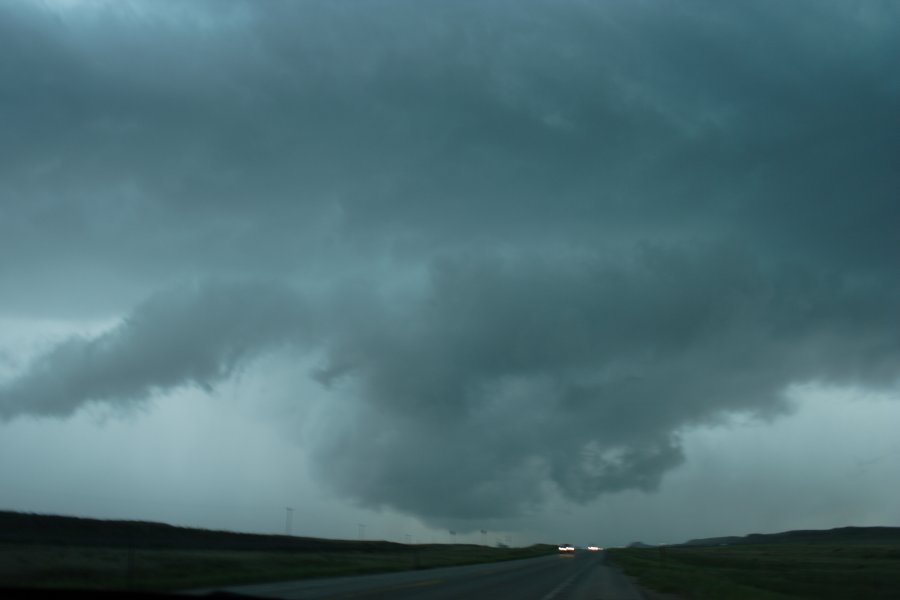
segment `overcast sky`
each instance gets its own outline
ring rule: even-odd
[[[300,1],[8,0],[0,9],[0,509],[139,519],[245,531],[284,532],[286,507],[295,507],[294,534],[427,541],[475,541],[603,543],[682,541],[692,537],[852,525],[900,525],[900,271],[900,5],[890,0],[756,0],[752,2],[633,0],[304,0]]]

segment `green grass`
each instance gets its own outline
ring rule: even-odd
[[[0,587],[43,587],[96,589],[173,590],[319,577],[350,575],[479,563],[531,557],[556,552],[556,546],[538,545],[527,548],[495,548],[473,545],[410,545],[377,540],[360,541],[327,539],[296,536],[252,534],[178,527],[160,523],[137,521],[115,521],[0,511]]]
[[[555,552],[551,546],[510,549],[463,545],[429,545],[401,547],[400,551],[345,551],[323,552],[242,550],[154,549],[138,549],[11,543],[0,543],[0,586],[100,589],[172,590],[272,581],[420,569],[524,558]]]
[[[900,545],[779,544],[775,545],[744,545],[709,547],[669,547],[665,549],[613,549],[609,556],[630,575],[636,576],[642,585],[663,592],[673,593],[690,600],[777,600],[800,599],[831,600],[900,600]]]

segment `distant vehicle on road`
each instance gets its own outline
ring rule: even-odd
[[[602,547],[600,547],[595,545],[591,545],[587,547],[588,552],[589,551],[596,552],[602,550]]]
[[[560,544],[558,548],[560,552],[573,552],[575,551],[575,547],[570,544]]]

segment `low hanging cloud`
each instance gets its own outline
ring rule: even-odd
[[[71,337],[34,360],[24,373],[0,388],[0,416],[7,419],[20,415],[67,417],[87,403],[101,401],[127,405],[143,401],[154,394],[164,393],[180,386],[195,385],[207,389],[234,373],[246,361],[261,352],[312,334],[302,307],[302,301],[284,285],[210,282],[167,290],[151,297],[111,330],[95,337]]]
[[[0,389],[0,410],[6,418],[21,414],[66,416],[90,400],[128,405],[185,385],[214,386],[259,353],[289,346],[319,353],[324,360],[312,374],[341,405],[310,447],[317,476],[364,505],[393,507],[429,519],[479,519],[516,514],[538,507],[552,488],[576,502],[587,502],[601,494],[631,489],[655,490],[664,474],[684,460],[678,436],[686,428],[739,413],[771,417],[788,409],[782,392],[791,384],[813,381],[886,388],[896,383],[900,344],[895,287],[857,285],[846,277],[768,267],[731,248],[647,248],[622,265],[591,257],[564,260],[457,256],[433,262],[427,282],[396,310],[390,298],[353,285],[311,304],[289,286],[256,283],[196,285],[160,293],[137,308],[122,324],[93,339],[69,339],[36,360],[21,376]]]
[[[187,385],[211,390],[267,352],[304,351],[320,360],[311,374],[327,400],[321,432],[303,436],[319,478],[366,507],[390,506],[437,522],[507,516],[536,508],[557,491],[577,503],[625,489],[653,490],[684,457],[679,437],[688,428],[742,414],[774,417],[789,409],[783,394],[790,385],[809,381],[894,389],[898,377],[900,301],[898,207],[900,9],[895,3],[763,0],[743,7],[719,2],[427,1],[260,3],[236,1],[182,4],[139,1],[89,4],[74,12],[56,3],[0,5],[0,55],[17,58],[0,62],[4,130],[0,150],[0,312],[6,318],[128,316],[101,336],[72,338],[53,347],[0,386],[0,418],[65,417],[93,402],[131,407]]]
[[[368,331],[345,329],[331,345],[327,382],[359,393],[355,416],[338,423],[319,449],[316,463],[322,476],[365,504],[393,506],[420,515],[448,518],[483,518],[511,514],[540,504],[550,484],[571,500],[585,502],[603,493],[632,489],[654,490],[665,473],[683,460],[678,436],[685,428],[742,414],[770,417],[789,410],[783,393],[791,384],[811,381],[886,388],[896,385],[900,355],[895,284],[867,287],[839,275],[767,266],[734,249],[719,246],[689,250],[661,248],[642,250],[625,265],[594,258],[555,260],[456,258],[435,264],[425,295],[401,317],[387,320],[372,314]]]

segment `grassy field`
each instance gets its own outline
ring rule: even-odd
[[[0,587],[43,587],[97,589],[173,590],[234,584],[371,573],[479,563],[531,557],[556,552],[556,546],[539,545],[528,548],[493,548],[484,546],[439,544],[411,545],[380,541],[354,541],[274,535],[258,535],[175,527],[158,523],[99,520],[5,512],[0,512]]]
[[[105,589],[173,590],[222,585],[383,572],[498,561],[535,556],[552,552],[556,548],[540,546],[520,549],[507,549],[460,545],[423,545],[406,552],[322,552],[198,550],[130,549],[94,547],[0,544],[0,587],[48,587]]]
[[[687,600],[776,600],[801,599],[830,600],[900,600],[900,544],[816,544],[743,545],[706,547],[673,546],[665,548],[613,549],[609,556],[630,575],[636,576],[642,585],[660,591],[675,594]]]

